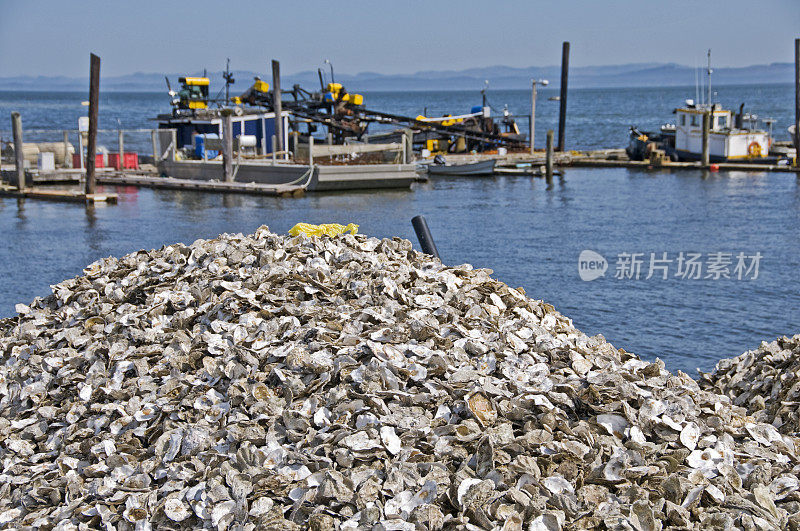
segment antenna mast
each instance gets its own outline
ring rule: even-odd
[[[708,104],[711,105],[712,103],[711,75],[713,71],[711,67],[711,49],[708,49],[707,56],[707,65],[708,87]]]
[[[235,82],[232,74],[229,69],[230,59],[228,58],[226,62],[226,69],[223,75],[225,82],[225,97],[226,103],[230,101],[229,92],[229,86]]]

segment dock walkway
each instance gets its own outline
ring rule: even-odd
[[[306,189],[301,185],[289,185],[281,184],[273,185],[258,183],[228,182],[161,177],[138,174],[112,174],[104,175],[100,174],[96,177],[99,184],[109,185],[146,187],[158,189],[168,189],[191,190],[222,193],[242,193],[258,195],[284,196],[289,195],[295,196],[302,195]]]

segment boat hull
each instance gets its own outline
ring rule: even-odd
[[[709,159],[709,163],[726,163],[749,164],[776,164],[782,157],[777,156],[759,157],[749,157],[745,158],[737,157],[733,158],[710,154]],[[701,154],[683,150],[675,150],[679,161],[684,162],[693,162],[700,161],[702,157]]]
[[[441,165],[432,164],[428,165],[428,173],[432,176],[490,176],[494,174],[494,168],[497,160],[488,160],[465,164]]]
[[[236,173],[234,182],[270,185],[292,185],[303,184],[308,191],[328,191],[388,188],[409,188],[411,184],[419,179],[414,165],[402,164],[348,165],[335,166],[315,165],[313,171],[309,173],[309,166],[294,164],[276,164],[248,162],[233,166]],[[222,163],[218,161],[187,161],[162,161],[159,166],[160,174],[174,178],[204,181],[215,180],[224,181]]]

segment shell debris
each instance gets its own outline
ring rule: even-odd
[[[492,278],[490,270],[447,265],[413,250],[410,241],[348,234],[332,237],[280,236],[261,226],[253,235],[233,234],[100,260],[87,267],[81,275],[52,286],[52,295],[17,306],[18,316],[0,320],[0,527],[54,529],[397,529],[420,530],[459,529],[797,529],[800,524],[800,464],[797,458],[797,335],[720,365],[715,375],[698,381],[614,347],[601,336],[587,337],[552,307]]]

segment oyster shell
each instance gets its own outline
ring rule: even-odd
[[[447,265],[414,251],[409,241],[348,234],[335,237],[280,236],[261,226],[253,235],[232,234],[94,262],[81,275],[53,286],[53,295],[17,307],[18,316],[0,321],[0,526],[20,528],[197,529],[457,529],[548,530],[601,528],[651,530],[666,528],[717,529],[791,528],[800,522],[800,465],[796,456],[798,338],[783,338],[695,380],[612,346],[601,336],[587,337],[551,306],[493,279],[489,270]]]

